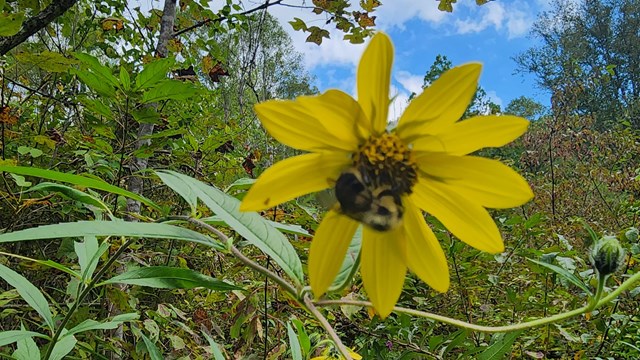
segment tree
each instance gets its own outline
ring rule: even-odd
[[[577,3],[565,0],[555,0],[553,9],[543,13],[534,25],[532,33],[542,44],[529,49],[515,58],[520,71],[533,73],[538,77],[538,85],[552,94],[552,107],[577,114],[587,114],[595,117],[597,127],[602,128],[614,123],[626,122],[636,128],[640,128],[640,105],[638,99],[640,94],[640,35],[637,31],[640,26],[640,0],[609,0],[585,1]]]
[[[509,102],[504,111],[505,114],[509,114],[519,116],[526,118],[531,121],[537,120],[543,115],[545,114],[547,110],[544,105],[532,99],[525,96],[521,96],[514,99]]]

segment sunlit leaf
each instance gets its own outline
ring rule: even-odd
[[[190,177],[171,171],[157,171],[158,176],[166,183],[178,184],[180,180],[193,191],[199,199],[229,226],[245,239],[271,257],[297,284],[301,284],[303,279],[302,265],[296,251],[287,239],[256,212],[239,212],[240,201],[215,188]]]

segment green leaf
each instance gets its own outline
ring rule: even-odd
[[[83,332],[95,330],[110,330],[115,329],[122,324],[122,323],[139,319],[139,314],[135,313],[128,313],[124,314],[121,314],[114,317],[110,320],[102,322],[99,322],[92,319],[88,319],[82,322],[71,329],[62,336],[68,336]]]
[[[71,69],[70,73],[75,75],[85,84],[99,95],[110,98],[115,98],[115,87],[98,76],[96,74],[88,72],[84,70]]]
[[[287,323],[287,331],[289,339],[290,348],[291,354],[293,360],[303,360],[302,355],[300,344],[297,336],[290,323]]]
[[[0,346],[3,346],[29,338],[36,337],[48,339],[49,337],[45,335],[36,332],[21,330],[12,330],[0,332]]]
[[[233,190],[246,190],[250,188],[256,181],[256,179],[250,178],[240,178],[227,187],[224,192],[228,193]]]
[[[121,66],[119,75],[120,81],[120,82],[124,91],[129,91],[131,88],[131,80],[128,72],[123,66],[122,68]]]
[[[6,281],[11,286],[15,288],[23,299],[43,318],[51,331],[55,330],[55,327],[48,303],[43,294],[34,285],[21,275],[5,266],[0,263],[0,277]]]
[[[169,187],[174,191],[180,195],[187,203],[190,207],[191,211],[191,214],[195,214],[197,211],[197,203],[198,197],[195,191],[191,187],[188,183],[177,177],[173,176],[165,176],[161,173],[157,173],[163,183]]]
[[[80,267],[83,281],[90,281],[99,262],[100,258],[109,248],[109,243],[105,241],[99,247],[97,239],[95,236],[84,236],[84,242],[74,242],[74,249],[78,257]]]
[[[291,322],[296,326],[298,337],[299,342],[304,355],[306,356],[311,350],[311,343],[308,335],[304,329],[303,323],[300,320],[296,319],[292,319]]]
[[[210,346],[214,357],[214,360],[226,360],[220,348],[219,344],[216,343],[207,333],[203,332],[204,337],[206,338],[209,343]]]
[[[31,336],[17,341],[17,347],[12,356],[17,360],[28,360],[39,359],[41,358],[41,354],[38,347],[36,343]],[[24,326],[21,326],[21,330],[25,332]]]
[[[593,243],[595,244],[599,239],[600,238],[597,234],[587,222],[582,218],[578,218],[578,221],[582,224],[585,229],[589,234]]]
[[[497,337],[497,341],[495,342],[480,354],[477,358],[479,360],[492,360],[503,359],[507,353],[510,353],[511,348],[516,339],[522,332],[522,330],[519,331],[511,332],[507,334],[499,334]]]
[[[28,181],[26,181],[25,177],[18,175],[14,174],[10,174],[17,186],[22,187],[32,186],[32,182]]]
[[[171,171],[157,171],[158,176],[166,183],[168,178],[172,177],[183,182],[188,185],[201,201],[242,237],[268,255],[299,285],[303,282],[302,264],[294,248],[284,235],[274,228],[263,218],[255,212],[239,212],[240,201],[215,188],[190,177]]]
[[[10,13],[0,12],[0,36],[5,37],[12,36],[19,32],[22,26],[24,19],[24,12]]]
[[[218,250],[224,250],[225,246],[207,236],[191,230],[166,224],[158,223],[147,223],[116,221],[81,221],[73,223],[64,223],[48,225],[2,234],[0,234],[0,243],[18,241],[22,241],[57,238],[93,236],[122,236],[173,239],[188,241],[208,246]]]
[[[99,284],[100,285],[119,283],[157,288],[174,289],[178,288],[185,289],[190,289],[198,287],[202,287],[219,291],[244,290],[239,287],[189,269],[160,266],[153,266],[133,269],[109,279]]]
[[[301,19],[296,17],[295,16],[293,21],[289,21],[289,23],[295,31],[307,31],[307,26],[305,22]]]
[[[154,360],[164,360],[164,358],[162,354],[159,349],[155,346],[153,342],[149,339],[142,333],[139,334],[142,338],[144,342],[151,359]]]
[[[65,72],[69,70],[70,66],[78,64],[77,60],[67,58],[60,54],[60,53],[48,51],[43,51],[39,53],[33,53],[25,52],[17,54],[16,57],[21,62],[32,64],[43,70],[50,72]]]
[[[157,102],[163,100],[188,100],[194,97],[199,91],[196,87],[191,84],[175,80],[164,80],[163,82],[145,92],[144,93],[141,102],[144,103]]]
[[[26,192],[38,191],[42,191],[55,192],[60,193],[73,200],[101,209],[105,211],[110,212],[109,207],[100,200],[84,192],[68,186],[49,182],[43,182],[36,185],[25,191]]]
[[[60,338],[56,343],[49,358],[51,360],[60,360],[62,359],[73,350],[77,342],[77,340],[74,335],[66,336],[67,332],[65,330]]]
[[[152,87],[156,85],[161,81],[166,79],[167,73],[174,64],[174,59],[170,58],[165,58],[150,63],[145,65],[143,70],[139,73],[135,80],[136,84],[136,90],[143,90],[147,88]]]
[[[4,171],[15,174],[31,176],[57,181],[69,183],[94,189],[106,191],[115,194],[124,196],[138,201],[157,210],[161,210],[161,208],[150,200],[138,195],[110,184],[101,180],[78,175],[64,173],[50,170],[40,169],[32,167],[24,167],[0,165],[0,171]]]
[[[346,256],[334,281],[330,288],[330,291],[339,291],[348,285],[353,277],[358,268],[360,259],[360,253],[362,238],[362,227],[358,227],[358,229],[354,235],[348,248]]]
[[[285,224],[269,220],[266,220],[270,225],[284,233],[289,233],[298,235],[303,236],[312,236],[309,232],[299,225]],[[221,225],[226,224],[220,217],[216,216],[204,218],[200,220],[211,225]]]
[[[81,53],[74,53],[73,55],[82,62],[82,64],[90,70],[97,78],[113,87],[117,87],[119,83],[118,79],[113,75],[111,69],[101,64],[98,59],[90,55]]]
[[[308,29],[309,33],[311,34],[307,37],[306,42],[312,42],[320,46],[324,38],[330,39],[330,32],[317,26],[313,26]]]
[[[136,122],[140,123],[155,124],[161,124],[161,119],[160,115],[156,109],[152,106],[142,106],[138,108],[131,111],[131,115],[133,116]],[[150,138],[157,137],[157,134],[153,133],[152,135],[143,137],[142,139],[146,139]],[[186,132],[186,129],[179,129],[178,131]],[[172,129],[167,131],[173,131]]]
[[[34,262],[41,265],[57,269],[66,273],[76,278],[80,278],[81,276],[79,273],[63,265],[58,263],[51,260],[39,260],[19,255],[2,252],[0,251],[1,255],[9,256],[22,259],[29,261]]]
[[[78,96],[77,99],[89,110],[97,115],[104,116],[105,118],[110,120],[114,118],[113,114],[111,110],[108,106],[103,103],[102,99],[91,99],[86,96]]]
[[[528,258],[527,260],[544,267],[554,272],[563,277],[573,284],[581,289],[590,296],[592,296],[591,290],[585,285],[583,281],[573,274],[563,268],[549,263]]]

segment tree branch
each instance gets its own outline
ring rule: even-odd
[[[0,56],[5,54],[26,40],[32,35],[46,26],[74,5],[79,0],[60,0],[56,1],[52,1],[50,5],[38,14],[23,23],[21,30],[15,35],[8,37],[0,37]]]
[[[203,26],[211,22],[221,22],[228,19],[228,18],[224,16],[213,19],[209,18],[201,21],[191,26],[178,31],[173,33],[172,37],[174,38],[182,34]],[[265,9],[271,6],[281,4],[282,0],[278,0],[271,2],[267,0],[264,4],[243,12],[236,14],[232,15],[247,15],[260,10]]]

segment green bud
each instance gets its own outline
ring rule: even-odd
[[[591,260],[593,265],[601,276],[606,276],[615,272],[623,263],[625,252],[624,250],[615,236],[604,236],[595,243],[591,251]]]
[[[637,228],[633,227],[631,228],[625,232],[625,236],[630,242],[634,242],[638,240],[639,234],[639,232]]]

